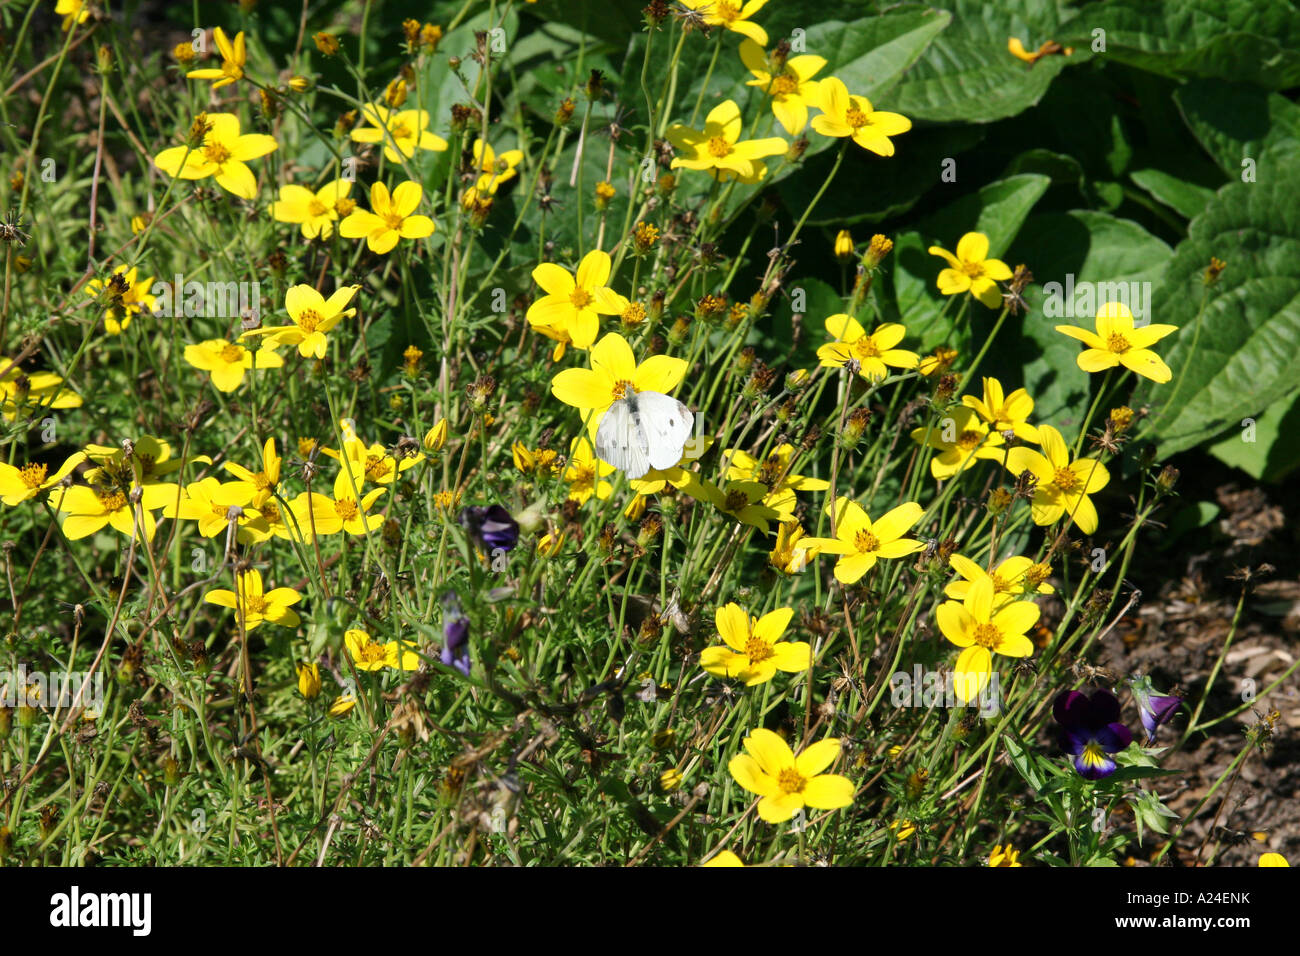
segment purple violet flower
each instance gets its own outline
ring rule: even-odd
[[[1060,727],[1060,744],[1065,751],[1073,755],[1075,768],[1085,779],[1098,780],[1110,775],[1118,768],[1113,755],[1127,748],[1132,741],[1132,735],[1126,726],[1120,722],[1120,706],[1117,698],[1108,691],[1098,690],[1090,697],[1078,691],[1063,692],[1055,699],[1053,714]]]
[[[499,548],[505,551],[510,551],[515,547],[519,534],[519,526],[507,510],[499,504],[488,506],[471,506],[463,508],[459,516],[459,522],[473,538],[489,551],[494,551]]]
[[[471,667],[469,641],[469,619],[463,615],[455,592],[449,592],[442,597],[444,612],[444,642],[440,661],[445,665],[456,669],[466,676],[469,676]]]
[[[1172,718],[1182,703],[1182,697],[1156,695],[1150,678],[1145,676],[1132,679],[1131,689],[1139,708],[1140,716],[1146,735],[1146,742],[1149,746],[1155,739],[1158,728]]]

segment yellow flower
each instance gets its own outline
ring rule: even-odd
[[[523,159],[523,151],[518,149],[510,150],[498,154],[493,151],[492,147],[477,138],[472,147],[474,167],[480,174],[476,182],[475,188],[478,193],[494,195],[499,187],[517,175],[516,168]]]
[[[928,252],[945,260],[949,267],[940,271],[937,282],[940,292],[945,295],[955,295],[968,291],[983,304],[990,308],[997,308],[1003,301],[995,280],[1006,281],[1012,279],[1012,271],[1002,260],[988,258],[989,242],[984,233],[970,232],[963,235],[958,243],[955,256],[937,245],[929,247]]]
[[[164,512],[166,517],[197,521],[200,534],[204,537],[215,537],[225,534],[232,520],[242,523],[257,518],[252,514],[245,514],[243,508],[251,503],[253,491],[249,486],[241,482],[220,483],[216,477],[208,476],[185,485],[184,495],[178,503],[174,496],[167,501]],[[254,533],[270,530],[259,524],[250,529],[240,528],[237,538],[241,543],[250,542]]]
[[[403,157],[410,159],[416,150],[444,151],[448,148],[445,140],[426,129],[429,122],[429,113],[424,110],[411,110],[395,111],[376,103],[363,107],[363,117],[371,127],[351,130],[350,137],[354,142],[367,143],[384,143],[384,156],[389,162],[400,163]]]
[[[312,662],[310,663],[300,663],[296,665],[299,693],[308,700],[312,700],[319,696],[322,686],[318,663]]]
[[[32,408],[44,410],[81,407],[83,398],[62,386],[64,380],[53,372],[27,372],[4,356],[0,356],[0,393],[0,410],[6,420],[13,422],[20,412]]]
[[[235,476],[239,481],[233,484],[245,484],[249,502],[259,508],[273,495],[280,479],[282,460],[276,450],[274,437],[266,439],[262,452],[262,469],[257,472],[253,472],[239,464],[229,461],[222,463],[225,470]]]
[[[552,394],[561,401],[582,411],[590,433],[594,436],[605,413],[614,402],[631,394],[646,391],[670,393],[685,376],[687,364],[685,360],[664,355],[650,356],[638,365],[630,345],[618,333],[608,333],[590,349],[590,369],[570,368],[557,373],[551,384]]]
[[[364,630],[350,629],[345,634],[345,644],[358,670],[373,671],[388,668],[400,670],[417,670],[420,663],[420,656],[412,649],[414,645],[408,642],[391,641],[382,645],[376,644]]]
[[[302,186],[292,184],[281,186],[279,192],[279,200],[271,203],[270,210],[274,219],[280,222],[300,224],[302,235],[308,239],[329,237],[334,229],[334,224],[342,214],[349,214],[356,204],[347,197],[352,185],[351,181],[339,179],[326,184],[314,192]]]
[[[853,238],[849,230],[845,229],[839,231],[835,239],[833,249],[835,257],[843,263],[846,263],[854,257],[855,253]]]
[[[682,5],[701,14],[706,25],[711,26],[721,26],[728,30],[741,34],[759,45],[766,46],[768,39],[767,31],[749,19],[766,5],[767,0],[685,0],[680,0]]]
[[[84,0],[58,0],[55,9],[56,14],[63,16],[62,31],[67,32],[72,29],[74,23],[78,25],[86,22],[90,15],[90,11],[86,7]]]
[[[217,80],[212,85],[213,90],[234,83],[243,77],[243,69],[247,58],[244,32],[239,32],[232,43],[222,28],[218,26],[214,31],[214,38],[222,58],[221,68],[206,68],[187,72],[187,78]]]
[[[915,352],[895,348],[907,332],[899,323],[885,323],[879,326],[869,335],[857,320],[846,314],[837,314],[825,319],[826,331],[837,340],[819,347],[817,353],[822,367],[840,368],[855,359],[859,364],[859,376],[869,380],[880,380],[887,376],[889,366],[906,369],[916,368],[921,360]]]
[[[445,445],[448,434],[448,420],[444,418],[438,421],[426,434],[422,440],[422,444],[425,449],[434,452],[441,450]]]
[[[1050,570],[1050,566],[1035,564],[1029,557],[1015,556],[1005,559],[990,573],[969,558],[953,553],[949,559],[950,566],[960,575],[961,580],[954,580],[945,586],[944,593],[947,597],[964,601],[973,582],[988,579],[993,587],[995,609],[1029,594],[1054,594],[1054,588],[1044,580]]]
[[[171,459],[169,444],[151,436],[143,436],[132,442],[130,458],[124,447],[85,445],[85,455],[97,466],[86,470],[85,478],[92,485],[114,485],[126,492],[134,482],[148,488],[156,485],[166,489],[175,497],[178,487],[174,484],[159,484],[158,480],[179,471],[183,465],[181,459]],[[206,456],[194,456],[189,461],[211,463],[211,459]]]
[[[958,356],[958,351],[947,347],[939,346],[928,356],[921,358],[918,369],[921,375],[928,377],[947,372],[952,366]]]
[[[829,481],[790,473],[791,461],[795,452],[792,445],[785,443],[776,448],[761,462],[742,450],[728,448],[723,454],[723,459],[729,462],[726,476],[726,480],[755,481],[764,485],[770,490],[763,503],[781,513],[783,517],[793,517],[793,510],[796,504],[793,491],[821,491],[829,488]]]
[[[351,473],[359,488],[366,482],[390,486],[399,475],[425,460],[424,455],[418,452],[398,459],[379,443],[373,443],[368,446],[345,426],[343,447],[344,455],[335,449],[321,448],[324,455],[345,464],[345,469]]]
[[[925,545],[920,541],[903,537],[925,513],[917,502],[908,502],[893,509],[873,523],[865,510],[849,497],[838,497],[834,504],[828,502],[824,508],[827,515],[837,514],[834,538],[805,538],[805,546],[818,548],[821,553],[839,555],[834,571],[836,579],[843,584],[855,584],[880,559],[897,559],[922,550]]]
[[[895,149],[890,137],[909,131],[912,127],[911,121],[901,114],[874,110],[870,101],[864,97],[850,94],[842,80],[829,76],[818,84],[816,105],[823,113],[812,120],[812,127],[819,134],[835,138],[851,137],[856,144],[869,151],[885,157],[894,155]]]
[[[1258,861],[1257,866],[1262,867],[1290,867],[1289,863],[1283,855],[1278,853],[1265,853],[1260,856]]]
[[[930,468],[935,480],[945,480],[963,471],[975,459],[989,459],[1002,460],[1005,441],[999,432],[992,432],[971,408],[962,406],[953,408],[935,425],[914,429],[911,434],[912,439],[937,450],[941,453],[931,458]]]
[[[689,482],[681,489],[693,497],[709,502],[720,511],[739,522],[756,528],[764,534],[770,533],[769,522],[779,520],[793,512],[793,492],[784,492],[790,500],[781,504],[788,506],[780,510],[767,504],[765,500],[769,495],[769,488],[757,482],[741,481],[728,481],[720,488],[709,482],[700,480],[693,472],[688,472]]]
[[[992,654],[1020,658],[1032,656],[1034,644],[1024,633],[1038,621],[1040,610],[1032,601],[1014,601],[999,608],[995,607],[993,581],[986,577],[972,583],[963,602],[945,601],[935,611],[940,630],[951,643],[963,649],[956,662],[954,691],[962,702],[972,701],[986,686],[991,674]]]
[[[797,757],[786,742],[773,731],[756,727],[743,741],[747,754],[738,754],[728,763],[729,772],[741,787],[762,797],[758,804],[758,813],[763,820],[773,823],[783,822],[805,807],[828,810],[850,806],[854,798],[855,787],[852,781],[841,775],[823,773],[840,755],[840,741],[836,738],[827,738],[808,746]]]
[[[293,321],[292,325],[257,328],[243,333],[240,339],[263,335],[271,336],[265,340],[267,346],[296,345],[302,357],[324,358],[327,346],[327,334],[344,317],[349,317],[357,313],[355,308],[344,308],[360,288],[360,285],[343,286],[337,289],[327,300],[310,285],[300,284],[289,288],[286,294],[286,309]]]
[[[1005,396],[1001,383],[996,378],[984,377],[983,382],[983,399],[970,395],[963,396],[963,404],[976,411],[993,430],[999,432],[1011,431],[1022,440],[1037,444],[1039,440],[1038,429],[1026,421],[1034,409],[1034,401],[1023,387]]]
[[[894,830],[898,841],[903,841],[915,834],[916,830],[915,822],[905,819],[893,821],[889,826],[889,829]]]
[[[1089,347],[1077,356],[1077,365],[1089,373],[1105,370],[1119,365],[1158,383],[1167,383],[1172,377],[1171,369],[1148,347],[1178,329],[1175,325],[1151,324],[1135,329],[1131,311],[1123,303],[1107,302],[1100,307],[1095,317],[1096,333],[1072,326],[1062,325],[1054,326],[1057,331],[1082,341]]]
[[[235,391],[244,379],[246,371],[282,367],[285,360],[274,351],[272,346],[266,345],[255,353],[241,345],[230,343],[223,339],[212,339],[184,347],[184,356],[187,363],[197,369],[209,372],[213,384],[219,391],[227,393]]]
[[[746,183],[758,182],[767,172],[762,157],[784,154],[788,147],[786,141],[778,137],[741,141],[743,122],[739,108],[733,100],[726,100],[711,110],[701,131],[678,124],[671,125],[665,134],[676,150],[688,153],[672,160],[671,167],[711,171],[714,176],[724,181],[734,176]]]
[[[717,608],[715,619],[717,629],[726,646],[709,646],[700,653],[700,665],[711,675],[725,678],[734,677],[751,686],[771,680],[777,671],[796,673],[807,671],[811,663],[811,647],[806,641],[788,642],[781,640],[793,614],[793,608],[781,608],[757,618],[747,614],[738,604],[730,603]]]
[[[543,557],[552,558],[558,555],[563,545],[565,538],[564,532],[554,533],[548,532],[539,539],[537,545],[537,553]]]
[[[236,574],[237,591],[218,589],[207,592],[204,597],[204,602],[236,610],[236,621],[243,616],[245,632],[250,632],[265,622],[286,627],[296,627],[301,623],[300,616],[290,607],[301,600],[301,594],[295,590],[287,587],[276,588],[268,592],[263,590],[263,582],[259,571],[253,567]],[[316,692],[320,687],[319,672],[316,676]],[[299,687],[303,687],[301,671],[299,677]],[[314,697],[308,694],[304,691],[304,696]]]
[[[819,552],[819,548],[806,544],[810,539],[805,538],[805,533],[798,520],[784,520],[778,527],[776,543],[769,555],[769,561],[773,567],[787,574],[801,573]]]
[[[174,178],[196,180],[214,176],[220,186],[235,195],[245,199],[253,199],[257,192],[256,178],[245,162],[267,155],[277,149],[277,144],[271,136],[263,134],[241,134],[238,116],[230,113],[204,114],[209,125],[200,147],[193,149],[183,146],[168,148],[154,158],[155,166]]]
[[[818,83],[810,78],[827,64],[825,58],[809,54],[797,55],[787,59],[779,73],[772,74],[768,56],[758,42],[747,39],[741,43],[739,51],[742,61],[753,77],[746,85],[757,87],[771,96],[773,113],[787,133],[793,136],[798,134],[807,126],[809,104],[818,97]]]
[[[341,718],[351,711],[356,706],[356,696],[349,691],[337,697],[331,705],[329,709],[329,716],[333,718]]]
[[[1027,448],[1013,448],[1007,454],[1006,466],[1010,473],[1017,476],[1027,469],[1038,479],[1031,505],[1033,521],[1039,525],[1052,524],[1066,514],[1071,515],[1075,523],[1084,534],[1093,534],[1098,526],[1098,514],[1089,496],[1108,485],[1110,475],[1105,466],[1093,458],[1082,458],[1070,463],[1068,449],[1058,430],[1048,424],[1038,427],[1043,453]]]
[[[612,491],[611,483],[600,479],[616,470],[613,466],[595,457],[591,443],[586,437],[581,435],[573,439],[571,445],[568,466],[564,473],[564,479],[569,485],[568,499],[584,505],[594,494],[599,501],[608,498]]]
[[[627,308],[628,301],[608,286],[612,263],[608,253],[593,249],[580,262],[575,276],[555,263],[542,263],[533,270],[532,278],[547,294],[531,304],[525,318],[536,330],[553,338],[562,331],[576,348],[590,349],[599,331],[599,315],[617,315]]]
[[[744,867],[743,863],[735,853],[729,850],[722,850],[707,861],[701,864],[702,867]]]
[[[359,479],[351,479],[346,469],[341,469],[333,485],[333,500],[313,493],[312,507],[315,512],[314,517],[316,535],[328,535],[344,531],[352,535],[364,534],[380,526],[384,519],[381,514],[368,514],[369,508],[388,490],[383,487],[373,489],[358,500],[353,490],[353,480],[355,480],[358,492],[362,483]]]
[[[105,331],[111,335],[119,335],[128,327],[133,316],[154,308],[157,298],[149,292],[153,283],[153,277],[138,279],[138,269],[121,264],[114,269],[107,281],[96,278],[86,283],[85,293],[93,297],[106,296],[109,303],[104,315]]]
[[[76,486],[51,492],[50,499],[58,512],[64,515],[62,526],[63,534],[70,540],[77,540],[95,533],[107,525],[129,537],[134,536],[136,528],[136,514],[130,499],[130,493],[114,488]],[[156,528],[156,521],[152,512],[163,507],[174,498],[174,491],[163,485],[139,487],[141,509],[141,528],[147,541],[152,541]]]
[[[52,476],[48,476],[48,466],[43,463],[29,463],[21,468],[5,463],[0,463],[0,498],[6,506],[15,506],[56,485],[69,475],[74,469],[86,459],[84,453],[76,452],[66,459],[63,464]]]
[[[425,215],[413,215],[420,203],[424,191],[418,183],[409,181],[399,184],[390,194],[384,183],[375,181],[370,190],[371,211],[356,209],[339,224],[339,234],[347,238],[366,238],[369,251],[382,255],[392,250],[400,239],[417,239],[427,237],[435,231],[434,221]]]
[[[1019,851],[1014,849],[1009,844],[1004,847],[1000,845],[994,845],[988,858],[987,867],[1021,867],[1022,865],[1018,860]]]

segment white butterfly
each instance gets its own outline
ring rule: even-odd
[[[595,447],[599,458],[625,471],[630,479],[639,479],[651,469],[665,469],[675,466],[680,460],[693,431],[694,415],[682,402],[668,395],[651,391],[643,391],[615,401],[606,413],[597,431]]]

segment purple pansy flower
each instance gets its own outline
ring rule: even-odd
[[[1146,741],[1148,745],[1154,741],[1158,728],[1169,720],[1177,711],[1182,702],[1182,698],[1177,696],[1164,696],[1156,695],[1150,678],[1145,676],[1132,679],[1131,689],[1139,708],[1141,721],[1146,733]]]
[[[1053,715],[1060,726],[1060,743],[1063,749],[1074,756],[1074,766],[1085,779],[1099,780],[1113,773],[1117,768],[1113,755],[1127,748],[1132,741],[1132,735],[1126,726],[1120,722],[1120,706],[1117,698],[1107,690],[1097,690],[1091,698],[1078,691],[1063,692],[1054,701]]]
[[[499,548],[505,551],[510,551],[515,547],[519,534],[519,526],[507,510],[499,504],[488,506],[471,506],[463,508],[459,516],[459,522],[475,540],[479,542],[491,552]]]
[[[463,614],[455,592],[449,592],[442,597],[444,612],[444,643],[440,658],[444,665],[455,668],[468,677],[470,673],[469,620]]]

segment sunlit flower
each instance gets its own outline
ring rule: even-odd
[[[594,494],[599,501],[608,498],[612,491],[612,484],[602,478],[615,470],[613,466],[595,457],[591,443],[586,437],[581,435],[574,438],[571,444],[568,465],[563,476],[569,487],[567,499],[584,505]]]
[[[1151,324],[1135,328],[1132,314],[1127,306],[1118,302],[1106,302],[1098,310],[1095,320],[1096,332],[1068,325],[1054,326],[1057,331],[1084,342],[1088,347],[1076,357],[1079,368],[1091,373],[1105,370],[1120,365],[1157,383],[1164,383],[1171,380],[1172,372],[1159,356],[1149,349],[1151,345],[1177,330],[1177,326],[1164,324]]]
[[[376,103],[364,107],[362,113],[364,119],[371,126],[351,130],[350,135],[351,141],[363,143],[384,143],[384,157],[391,162],[398,163],[413,156],[416,149],[435,151],[447,150],[447,142],[427,129],[430,114],[424,110],[411,110],[395,111]]]
[[[236,610],[236,622],[242,617],[245,632],[250,632],[264,622],[286,627],[296,627],[301,623],[301,619],[291,606],[301,601],[301,593],[291,588],[283,587],[264,592],[261,574],[255,567],[236,573],[237,592],[226,589],[215,589],[204,594],[204,602]],[[319,672],[316,676],[316,688],[319,693]]]
[[[1050,570],[1049,566],[1037,564],[1027,557],[1015,555],[1004,560],[990,573],[974,561],[954,552],[949,559],[950,566],[960,575],[960,579],[952,581],[945,586],[944,593],[947,597],[960,601],[965,599],[973,582],[988,579],[993,587],[995,609],[1027,595],[1054,593],[1054,588],[1044,580]]]
[[[972,582],[963,602],[945,601],[936,610],[936,617],[941,631],[950,642],[963,649],[956,662],[954,690],[960,700],[968,702],[976,698],[988,683],[992,670],[992,654],[1019,658],[1032,656],[1034,644],[1024,633],[1037,622],[1041,612],[1037,605],[1030,601],[1016,601],[999,607],[995,606],[993,584],[990,578],[985,577]]]
[[[78,486],[50,491],[50,499],[57,511],[64,515],[61,528],[68,540],[79,540],[97,532],[107,525],[128,537],[134,536],[137,527],[135,507],[131,503],[131,493],[114,488]],[[156,522],[153,512],[164,507],[174,499],[174,492],[166,486],[156,485],[142,488],[135,487],[139,494],[141,507],[140,528],[146,540],[151,542],[156,529]]]
[[[333,718],[341,718],[350,712],[355,706],[357,702],[355,694],[349,691],[337,697],[332,703],[329,709],[329,716]]]
[[[257,328],[243,333],[241,339],[264,335],[269,336],[265,341],[267,346],[295,345],[303,357],[325,358],[327,346],[327,333],[334,328],[341,319],[356,314],[356,308],[345,308],[359,289],[360,285],[343,286],[337,289],[327,300],[310,285],[298,284],[289,288],[286,294],[286,309],[293,321],[292,325]]]
[[[359,487],[366,482],[384,485],[391,485],[396,478],[426,459],[423,453],[405,454],[399,459],[382,445],[376,442],[367,446],[345,422],[343,426],[343,453],[336,449],[322,448],[321,453],[329,458],[342,462],[346,461],[346,467],[354,477]]]
[[[1257,866],[1262,867],[1290,867],[1290,864],[1282,854],[1269,852],[1262,854],[1257,862]]]
[[[270,204],[270,213],[279,222],[300,224],[302,235],[308,239],[327,238],[333,233],[335,223],[340,217],[351,214],[355,207],[355,201],[347,198],[353,182],[345,179],[337,179],[314,191],[302,186],[292,184],[281,186],[279,190],[279,200]]]
[[[888,376],[888,367],[911,369],[918,367],[919,357],[915,352],[894,348],[906,334],[904,326],[897,323],[885,323],[879,326],[869,335],[857,320],[846,314],[836,314],[827,318],[824,323],[827,332],[837,341],[820,346],[817,351],[821,367],[842,368],[852,360],[858,361],[860,376],[868,380],[880,380]]]
[[[1030,448],[1013,448],[1007,453],[1006,466],[1012,475],[1019,475],[1027,469],[1037,480],[1031,506],[1033,521],[1039,525],[1050,525],[1065,515],[1071,515],[1075,523],[1084,534],[1092,534],[1098,527],[1098,515],[1090,496],[1106,486],[1111,476],[1105,466],[1093,458],[1083,458],[1070,462],[1069,450],[1059,432],[1051,425],[1041,425],[1039,431],[1042,453]]]
[[[798,520],[784,520],[779,525],[775,544],[769,555],[769,562],[775,568],[787,574],[795,574],[803,572],[819,552],[819,548],[806,544],[810,539],[805,537],[805,533]]]
[[[417,239],[427,237],[435,231],[434,221],[425,215],[412,215],[419,206],[423,193],[422,187],[417,183],[409,181],[399,184],[390,194],[384,183],[376,181],[370,188],[371,211],[356,209],[339,224],[339,234],[347,238],[366,238],[369,250],[380,255],[390,252],[401,239]]]
[[[86,22],[90,15],[90,11],[83,0],[58,0],[55,9],[55,14],[63,16],[62,31],[67,32],[72,29],[74,24],[78,25]]]
[[[870,101],[862,96],[850,95],[844,83],[836,77],[829,77],[817,83],[817,99],[815,104],[823,113],[813,118],[812,127],[819,134],[835,138],[849,137],[862,148],[882,156],[894,156],[895,149],[890,137],[909,131],[912,127],[911,121],[901,114],[874,110]]]
[[[299,693],[308,700],[313,700],[320,695],[322,687],[318,663],[313,662],[308,663],[297,663],[296,668]]]
[[[1007,868],[1022,867],[1018,859],[1019,852],[1009,844],[1005,846],[994,845],[990,852],[987,863],[987,867],[1003,867]]]
[[[245,162],[267,155],[277,149],[277,142],[267,134],[241,134],[239,118],[233,113],[210,113],[204,115],[208,128],[199,147],[178,146],[165,149],[154,158],[155,166],[174,178],[196,180],[214,176],[220,186],[235,195],[251,201],[257,194],[257,179]]]
[[[533,279],[547,294],[531,304],[525,317],[535,329],[563,330],[576,348],[590,349],[599,331],[599,315],[618,315],[628,306],[628,300],[608,287],[612,263],[608,253],[593,249],[580,262],[575,276],[554,263],[542,263],[532,271]]]
[[[1146,743],[1149,747],[1154,741],[1159,727],[1171,719],[1177,712],[1182,702],[1182,697],[1170,695],[1156,695],[1150,676],[1133,677],[1130,685],[1135,700],[1139,708],[1139,714],[1146,736]]]
[[[490,145],[477,138],[472,147],[474,166],[479,175],[474,188],[480,193],[491,195],[495,194],[500,186],[517,175],[516,168],[523,159],[523,151],[518,149],[495,153]]]
[[[62,387],[64,380],[56,374],[49,372],[27,372],[5,356],[0,355],[0,401],[0,411],[7,421],[13,422],[20,413],[32,409],[36,410],[74,408],[82,405],[83,398],[70,390]]]
[[[242,31],[238,33],[232,42],[220,26],[214,29],[214,39],[222,59],[221,68],[208,68],[193,70],[187,73],[187,78],[207,80],[215,80],[212,86],[213,90],[234,83],[243,77],[243,68],[247,61],[245,35]]]
[[[809,492],[827,490],[830,486],[828,481],[796,474],[789,469],[796,450],[790,443],[783,443],[775,448],[761,462],[743,450],[729,448],[723,452],[723,460],[728,461],[727,480],[753,480],[765,485],[774,492],[789,490]]]
[[[955,256],[937,245],[929,247],[928,253],[943,258],[949,266],[940,272],[937,282],[940,292],[945,295],[954,295],[969,292],[988,308],[999,308],[1003,300],[995,281],[1006,281],[1012,279],[1012,271],[1002,260],[988,258],[989,244],[987,236],[977,232],[970,232],[963,235],[958,243]]]
[[[213,339],[186,346],[184,352],[186,362],[197,369],[209,372],[213,386],[222,392],[229,393],[235,391],[242,382],[247,371],[283,367],[284,359],[274,351],[273,345],[265,345],[256,352],[237,343],[233,344],[223,339]]]
[[[400,670],[416,670],[420,664],[420,657],[410,642],[391,641],[381,645],[375,642],[365,631],[358,629],[350,629],[345,634],[345,644],[358,670],[373,671],[388,668]]]
[[[353,481],[359,490],[363,483],[357,478],[351,478],[347,469],[341,469],[334,482],[332,499],[326,498],[324,502],[313,500],[311,504],[314,512],[315,531],[317,535],[335,534],[341,531],[355,535],[364,534],[379,527],[384,521],[383,515],[367,513],[375,501],[388,490],[382,486],[371,490],[358,499],[353,489]],[[314,499],[324,497],[313,492]]]
[[[810,101],[814,106],[818,95],[818,83],[810,78],[827,65],[824,57],[808,54],[791,56],[786,59],[780,72],[773,74],[768,57],[761,45],[747,38],[741,43],[739,51],[742,61],[753,77],[746,84],[760,89],[771,97],[773,113],[787,133],[793,136],[799,134],[807,124]]]
[[[141,315],[155,307],[156,297],[150,293],[155,277],[138,279],[138,268],[120,264],[113,271],[108,280],[92,279],[85,286],[86,295],[107,299],[108,303],[104,313],[105,331],[111,335],[119,335],[127,328],[134,316]]]
[[[248,501],[256,507],[260,507],[273,495],[280,480],[282,458],[277,454],[274,437],[265,440],[262,452],[262,468],[256,473],[232,461],[225,461],[222,466],[239,480],[235,483],[245,485]]]
[[[1091,697],[1077,691],[1062,692],[1054,701],[1053,714],[1060,728],[1059,741],[1063,750],[1074,756],[1074,767],[1086,780],[1099,780],[1113,773],[1118,767],[1113,755],[1127,748],[1132,742],[1131,732],[1120,720],[1120,707],[1117,698],[1107,690],[1096,690]]]
[[[856,788],[852,781],[841,775],[823,773],[840,755],[840,741],[836,738],[826,738],[810,745],[797,756],[780,736],[765,728],[755,728],[743,741],[747,754],[739,754],[731,759],[728,768],[732,776],[741,787],[762,797],[758,804],[758,813],[763,820],[773,823],[783,822],[805,807],[828,810],[849,806],[853,801]]]
[[[1005,395],[1001,384],[996,378],[983,377],[983,398],[967,395],[962,398],[963,404],[976,411],[985,422],[996,432],[1010,431],[1023,440],[1037,444],[1039,440],[1038,430],[1027,421],[1034,408],[1034,401],[1024,388],[1017,389],[1009,395]]]
[[[126,448],[88,444],[83,448],[87,458],[94,466],[86,470],[85,477],[90,484],[100,486],[114,486],[126,492],[134,483],[149,488],[157,486],[167,489],[175,498],[177,485],[160,481],[182,469],[182,460],[171,458],[171,446],[166,442],[147,435],[135,439],[131,444],[131,453],[128,457]],[[210,463],[211,459],[206,456],[192,456],[189,461]]]
[[[688,367],[685,360],[665,355],[650,356],[638,365],[631,347],[623,337],[616,333],[608,333],[592,346],[589,357],[591,369],[570,368],[559,372],[551,382],[551,393],[561,401],[582,411],[588,428],[593,437],[604,414],[614,402],[632,393],[647,391],[670,393],[682,381]]]
[[[690,482],[681,489],[693,497],[707,501],[720,511],[739,522],[756,528],[764,534],[770,533],[770,522],[784,518],[782,511],[768,505],[765,500],[769,495],[769,489],[761,483],[748,481],[729,481],[718,487],[709,482],[701,480],[692,471],[689,475]],[[793,492],[786,492],[789,498],[793,499]],[[793,512],[793,504],[785,513]]]
[[[789,673],[800,673],[808,670],[811,662],[811,646],[805,641],[781,641],[793,614],[793,608],[781,608],[757,618],[747,614],[738,604],[729,603],[718,608],[715,617],[717,629],[726,645],[706,647],[700,654],[700,663],[706,672],[717,677],[736,678],[751,686],[771,680],[778,670]]]
[[[431,453],[439,451],[445,446],[448,435],[448,423],[446,418],[442,418],[426,433],[421,442],[422,446]]]
[[[65,478],[80,464],[86,459],[84,453],[76,452],[67,458],[53,475],[48,475],[48,466],[43,463],[29,463],[20,468],[6,463],[0,463],[0,498],[5,505],[12,506],[33,498],[41,492],[55,486]]]
[[[204,537],[215,537],[226,534],[231,523],[243,524],[258,517],[253,513],[245,514],[243,508],[251,503],[253,489],[241,482],[222,483],[215,477],[209,476],[184,485],[184,495],[178,503],[174,498],[167,502],[164,512],[166,517],[197,521],[199,533]],[[236,538],[242,543],[251,542],[253,533],[268,531],[259,523],[250,529],[240,527]]]
[[[1002,460],[1005,441],[1000,433],[990,430],[988,425],[970,408],[962,406],[951,408],[939,422],[928,427],[920,427],[912,431],[911,436],[917,442],[924,443],[940,452],[929,461],[932,477],[938,480],[946,480],[961,472],[971,464],[973,459],[989,459]]]
[[[667,138],[677,150],[686,154],[673,159],[670,167],[710,171],[722,181],[734,176],[747,183],[757,182],[767,172],[762,157],[784,154],[789,146],[780,136],[742,141],[743,121],[738,105],[731,99],[712,108],[701,131],[679,124],[671,125],[666,132]]]
[[[835,513],[835,538],[804,538],[805,546],[817,548],[821,553],[839,556],[834,571],[836,579],[845,585],[855,583],[881,559],[897,559],[922,550],[925,545],[921,541],[903,537],[921,518],[924,511],[918,503],[908,502],[893,509],[873,522],[864,509],[849,497],[838,497],[834,503],[827,502],[825,512],[828,517]]]
[[[743,867],[744,863],[740,859],[735,853],[729,850],[722,850],[707,861],[701,864],[702,867]]]

